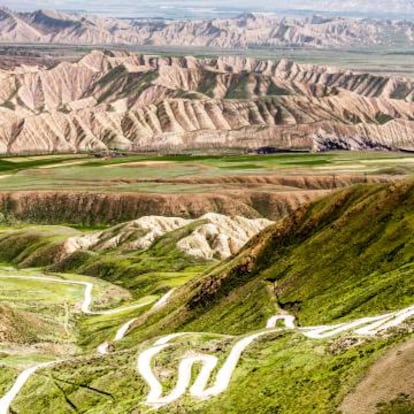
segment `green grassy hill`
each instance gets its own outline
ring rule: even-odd
[[[393,328],[372,336],[349,331],[325,339],[310,339],[300,330],[264,330],[268,318],[281,312],[295,316],[297,326],[329,325],[404,309],[414,305],[414,244],[412,236],[414,228],[414,181],[407,181],[394,184],[359,185],[342,190],[300,210],[263,231],[249,242],[236,256],[215,265],[176,289],[169,303],[157,311],[140,311],[126,338],[114,345],[114,351],[104,357],[87,353],[49,368],[32,377],[13,403],[14,411],[24,414],[33,413],[147,413],[156,411],[145,403],[150,388],[137,370],[137,358],[161,336],[179,332],[184,334],[174,339],[151,364],[166,392],[173,389],[177,380],[177,367],[182,358],[201,353],[218,357],[218,367],[213,371],[210,385],[234,346],[249,335],[256,333],[262,335],[246,348],[237,364],[228,388],[215,397],[200,401],[188,394],[159,409],[159,413],[251,413],[270,414],[353,413],[352,397],[354,393],[371,404],[370,413],[411,413],[414,409],[414,391],[408,367],[414,345],[412,317]],[[177,262],[170,235],[150,248],[153,259],[169,265]],[[96,342],[92,336],[101,340],[99,326],[84,319],[80,341],[87,350]],[[393,389],[387,385],[385,374],[378,381],[375,372],[393,372]],[[125,273],[121,280],[131,281],[130,288],[135,289],[132,274]],[[197,363],[192,372],[193,381],[201,370]],[[78,268],[87,269],[89,259]],[[383,400],[377,398],[378,390],[382,390]],[[110,280],[108,275],[98,274]]]
[[[61,272],[82,274],[101,278],[130,289],[136,296],[165,293],[170,289],[184,283],[196,275],[201,273],[212,264],[212,261],[190,256],[177,249],[177,242],[188,235],[201,220],[174,231],[170,232],[156,240],[154,244],[147,249],[138,249],[134,251],[127,251],[122,246],[100,251],[86,250],[80,250],[68,255],[63,253],[65,241],[70,237],[80,236],[91,232],[81,232],[68,227],[60,226],[24,226],[0,231],[0,262],[9,263],[21,268],[36,267],[44,267],[53,272]],[[119,226],[109,230],[115,238]]]
[[[373,314],[382,313],[411,305],[414,297],[414,242],[412,238],[414,227],[414,183],[410,181],[392,185],[355,186],[344,190],[302,209],[259,234],[235,257],[223,263],[204,276],[189,283],[176,296],[176,300],[165,313],[169,315],[164,319],[158,314],[160,326],[168,326],[172,329],[208,330],[212,332],[241,334],[261,327],[277,306],[294,314],[302,325],[323,324]],[[146,322],[153,325],[154,320]]]

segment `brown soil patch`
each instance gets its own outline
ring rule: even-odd
[[[41,166],[36,168],[39,169],[43,170],[46,169],[53,169],[71,166],[79,165],[87,163],[89,160],[85,159],[87,160],[82,160],[76,161],[59,163],[51,165]]]
[[[339,409],[343,414],[373,414],[377,412],[377,404],[382,402],[386,403],[398,397],[400,393],[414,395],[414,339],[396,347],[391,350],[372,366],[365,377],[357,386],[355,390],[346,396]]]
[[[156,161],[140,161],[136,162],[124,163],[117,164],[115,163],[104,166],[104,168],[125,167],[129,168],[144,167],[151,167],[163,165],[169,165],[174,164],[173,162],[169,161],[158,161],[154,160]]]
[[[266,175],[259,174],[255,175],[214,176],[195,176],[151,179],[152,178],[123,178],[121,182],[130,184],[137,183],[151,183],[193,185],[218,185],[223,186],[227,185],[246,186],[264,186],[269,185],[290,190],[294,189],[311,190],[329,190],[346,187],[351,185],[363,183],[385,183],[397,181],[395,177],[380,175],[364,176],[366,175],[343,175],[339,176],[333,175],[312,175],[306,176],[294,175],[290,176]]]

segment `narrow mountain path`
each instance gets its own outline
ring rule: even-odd
[[[267,334],[279,331],[284,328],[276,327],[279,321],[283,322],[285,329],[296,330],[308,338],[316,340],[333,337],[342,333],[347,332],[364,336],[374,336],[386,330],[399,325],[408,319],[414,316],[414,305],[402,310],[388,313],[383,315],[361,318],[353,321],[330,325],[303,327],[296,327],[294,316],[287,314],[281,314],[273,316],[267,321],[265,329],[243,337],[233,345],[228,356],[216,374],[214,382],[211,377],[217,366],[219,361],[216,356],[197,353],[192,353],[182,358],[179,364],[177,381],[176,385],[169,394],[163,396],[163,386],[153,371],[153,359],[163,351],[171,347],[174,340],[189,333],[175,333],[160,338],[149,348],[141,352],[138,356],[136,368],[150,388],[146,398],[146,403],[153,408],[158,408],[173,402],[180,398],[188,391],[191,396],[200,399],[206,399],[223,393],[228,387],[235,369],[243,353],[254,341]],[[0,276],[0,279],[14,279],[33,280],[54,283],[80,285],[85,287],[81,310],[85,315],[113,315],[128,310],[140,308],[154,302],[150,301],[139,304],[117,308],[112,310],[96,311],[91,310],[93,289],[94,285],[89,282],[59,279],[50,277],[18,276]],[[8,414],[13,401],[30,377],[39,370],[61,362],[53,361],[32,366],[21,373],[12,387],[0,400],[0,414]],[[114,341],[122,340],[136,320],[135,317],[122,325],[116,333]],[[156,311],[166,305],[172,294],[173,289],[157,301],[149,312]],[[193,368],[196,363],[202,366],[198,374],[191,386]],[[98,353],[107,354],[109,344],[106,342],[98,347]]]
[[[0,279],[10,279],[27,280],[42,281],[46,282],[63,284],[83,286],[85,288],[84,293],[84,297],[81,306],[81,310],[84,314],[89,315],[114,315],[128,310],[137,309],[151,304],[155,300],[152,300],[142,303],[114,309],[110,310],[96,311],[92,311],[91,308],[92,300],[93,302],[92,296],[94,285],[90,282],[85,282],[72,280],[68,280],[49,277],[43,276],[27,276],[1,275]]]
[[[92,294],[94,287],[93,283],[71,280],[67,280],[43,276],[25,276],[1,275],[0,279],[32,280],[42,282],[84,286],[84,296],[81,305],[81,309],[82,313],[92,316],[105,315],[114,315],[129,310],[141,308],[154,302],[154,300],[147,301],[139,304],[116,308],[111,310],[97,311],[90,310],[93,300]],[[61,362],[62,361],[50,361],[52,362],[42,363],[28,368],[19,375],[12,387],[0,400],[0,414],[8,414],[12,402],[29,379],[29,378],[39,370]],[[116,333],[115,340],[119,341],[123,339],[127,333],[129,329],[136,319],[133,319],[122,325]],[[158,309],[165,305],[173,292],[171,290],[156,303],[152,309]],[[107,353],[109,344],[105,343],[98,347],[98,352],[102,354]]]
[[[22,388],[28,380],[37,370],[48,367],[56,363],[54,360],[53,362],[49,362],[36,365],[25,370],[19,375],[11,389],[0,399],[0,414],[9,414],[9,409],[11,404]]]
[[[124,338],[128,332],[130,328],[137,319],[138,318],[133,318],[121,326],[116,333],[113,342],[119,342]],[[151,311],[155,311],[161,308],[167,304],[169,300],[175,289],[172,289],[168,292],[157,301],[151,309]],[[102,355],[107,354],[109,350],[110,344],[107,340],[103,343],[97,347],[97,352]]]
[[[173,402],[180,398],[188,391],[194,398],[203,399],[215,396],[225,391],[229,385],[232,376],[242,354],[251,343],[263,336],[281,329],[276,327],[277,321],[282,321],[286,329],[296,330],[311,339],[321,339],[333,337],[345,332],[351,332],[358,335],[371,336],[376,335],[386,330],[399,325],[408,319],[414,316],[414,306],[398,311],[382,315],[363,318],[352,321],[334,325],[314,326],[297,328],[295,324],[295,317],[287,314],[273,316],[267,321],[266,329],[244,337],[234,344],[222,366],[217,372],[214,383],[210,386],[212,373],[217,368],[218,358],[214,356],[197,353],[191,354],[182,358],[179,364],[177,383],[173,390],[167,395],[163,395],[163,389],[162,385],[154,373],[152,367],[154,358],[163,351],[172,346],[171,341],[181,336],[187,335],[191,333],[182,333],[165,336],[155,342],[153,346],[140,353],[137,362],[137,370],[144,379],[149,387],[149,392],[146,398],[146,403],[154,408],[158,408]],[[192,385],[191,384],[193,368],[196,363],[202,366]]]

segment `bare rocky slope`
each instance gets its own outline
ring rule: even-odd
[[[5,304],[0,304],[0,343],[8,343],[25,344],[35,342],[37,338],[35,333],[43,329],[47,329],[47,322],[33,314],[26,312],[17,312]]]
[[[226,259],[240,250],[247,241],[273,222],[266,219],[249,219],[239,216],[230,217],[218,214],[210,213],[192,220],[175,217],[148,216],[110,228],[106,230],[78,235],[67,238],[62,246],[60,259],[79,251],[88,250],[101,252],[117,249],[127,252],[149,249],[154,242],[166,234],[180,229],[187,228],[186,233],[177,241],[177,249],[189,255],[207,260],[218,259]]]
[[[299,65],[285,60],[275,61],[257,61],[249,58],[227,57],[208,59],[159,57],[131,53],[94,51],[75,63],[63,62],[51,68],[21,66],[12,71],[0,70],[0,152],[10,154],[91,151],[104,151],[108,149],[135,150],[177,151],[204,148],[256,148],[268,146],[284,149],[304,149],[317,151],[331,149],[392,149],[413,148],[414,105],[414,81],[407,79],[372,75],[313,65]]]
[[[241,48],[287,46],[332,47],[356,45],[373,46],[399,44],[412,45],[414,40],[414,24],[408,21],[386,21],[363,19],[328,18],[319,16],[304,18],[290,18],[259,14],[245,14],[235,18],[191,21],[174,21],[106,18],[64,13],[53,10],[39,10],[29,13],[19,13],[3,8],[0,12],[0,42],[21,42],[81,44],[110,44],[169,45],[226,48]]]

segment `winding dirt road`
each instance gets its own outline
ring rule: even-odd
[[[178,369],[178,377],[176,387],[167,395],[163,395],[163,389],[162,385],[154,373],[152,367],[154,358],[163,351],[172,346],[171,341],[188,333],[173,334],[161,338],[150,348],[139,354],[137,362],[137,370],[144,379],[149,387],[149,392],[146,398],[146,403],[154,408],[158,408],[173,402],[180,398],[188,391],[194,398],[203,399],[215,396],[225,391],[229,385],[232,376],[242,354],[249,345],[262,336],[280,329],[275,327],[278,321],[282,321],[287,329],[296,330],[311,339],[322,339],[332,337],[345,332],[352,332],[358,335],[376,335],[381,332],[396,326],[414,316],[414,306],[402,310],[372,317],[368,317],[349,322],[333,325],[315,326],[296,328],[295,323],[295,317],[291,315],[276,315],[270,318],[267,322],[265,330],[247,336],[236,342],[222,366],[217,372],[213,385],[209,386],[211,376],[218,363],[218,358],[212,355],[198,354],[189,354],[181,359]],[[200,364],[201,368],[192,386],[191,384],[193,368],[194,364]]]
[[[122,340],[126,335],[133,324],[138,318],[133,318],[120,327],[116,333],[114,338],[114,342],[118,342]],[[159,299],[150,310],[151,312],[156,311],[160,309],[167,304],[172,294],[174,293],[175,289],[172,289]],[[97,347],[97,352],[102,355],[108,354],[110,344],[108,340]],[[142,305],[145,306],[146,304]]]
[[[241,338],[234,344],[222,366],[217,372],[214,383],[210,379],[217,366],[219,361],[216,356],[197,353],[189,353],[181,359],[178,369],[178,377],[176,385],[169,394],[163,396],[163,386],[153,371],[153,359],[163,351],[172,346],[172,341],[189,333],[177,333],[168,335],[159,339],[149,348],[140,353],[137,360],[137,370],[149,386],[149,392],[146,398],[146,403],[154,408],[158,408],[173,402],[182,397],[188,391],[194,398],[203,399],[212,397],[224,392],[228,387],[235,369],[245,349],[259,338],[265,335],[283,329],[276,326],[279,321],[283,322],[285,329],[296,330],[311,339],[320,339],[329,338],[345,332],[366,336],[372,336],[391,328],[399,325],[408,319],[414,316],[414,305],[400,311],[392,312],[383,315],[361,318],[354,321],[331,325],[303,327],[297,328],[295,324],[295,317],[287,314],[273,316],[267,321],[266,329]],[[9,278],[77,285],[85,287],[84,296],[81,306],[81,311],[87,315],[113,315],[128,310],[140,308],[154,302],[152,301],[111,310],[91,311],[92,295],[94,285],[89,282],[66,280],[48,277],[0,276],[3,280]],[[12,387],[0,400],[0,414],[7,414],[14,399],[31,376],[40,369],[46,368],[61,361],[54,361],[36,365],[27,369],[20,374]],[[123,339],[136,320],[136,317],[122,325],[116,333],[114,340],[119,341]],[[156,311],[166,305],[174,291],[170,291],[155,303],[150,311]],[[191,386],[193,368],[194,364],[201,364],[201,369]],[[107,353],[109,344],[106,342],[98,347],[98,352],[103,354]]]
[[[150,304],[154,302],[154,299],[140,304],[131,305],[110,310],[98,311],[91,311],[91,305],[93,300],[92,298],[92,294],[94,286],[92,282],[86,282],[60,279],[56,278],[40,276],[25,276],[1,275],[0,279],[10,279],[27,280],[42,281],[46,282],[63,284],[76,285],[82,286],[85,288],[84,292],[84,296],[83,300],[81,304],[81,310],[84,314],[89,315],[114,315],[128,310],[137,309]]]
[[[82,286],[85,288],[83,300],[80,307],[82,312],[87,315],[114,315],[128,310],[141,308],[155,302],[153,300],[138,304],[109,310],[99,311],[94,311],[90,309],[93,301],[92,295],[94,286],[92,283],[72,280],[66,280],[43,276],[23,276],[3,275],[0,279],[32,280],[41,282],[56,283]],[[50,362],[38,364],[25,370],[20,374],[10,390],[0,399],[0,414],[8,414],[10,406],[15,398],[31,376],[39,370],[60,362],[62,361],[52,361]],[[135,319],[134,319],[121,326],[114,338],[118,341],[124,338]],[[172,292],[170,291],[153,306],[158,304],[157,308],[164,306],[167,302]],[[98,352],[105,354],[109,344],[105,343],[98,347]],[[160,304],[161,299],[162,303]]]
[[[49,367],[53,364],[58,363],[54,361],[53,362],[43,363],[32,367],[25,370],[19,375],[11,389],[0,399],[0,414],[9,414],[9,409],[13,401],[21,389],[32,375],[37,371],[43,368]]]

